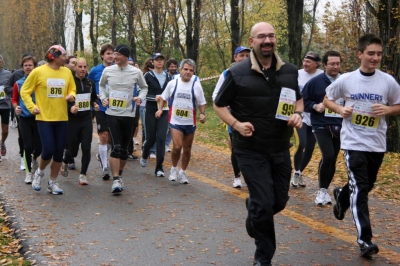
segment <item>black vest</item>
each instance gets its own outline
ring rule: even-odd
[[[287,121],[280,120],[275,118],[276,113],[279,101],[279,98],[282,87],[286,87],[297,91],[299,90],[297,81],[298,73],[297,67],[293,64],[287,63],[281,66],[279,70],[275,71],[275,82],[268,81],[264,74],[251,69],[251,62],[250,57],[245,60],[231,67],[230,71],[236,84],[237,96],[230,106],[232,115],[241,122],[250,122],[254,127],[253,137],[243,137],[238,132],[233,130],[233,147],[253,149],[271,153],[278,152],[289,149],[290,139],[293,131],[291,127],[287,126]]]

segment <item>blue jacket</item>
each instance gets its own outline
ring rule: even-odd
[[[342,118],[330,117],[325,117],[325,112],[320,113],[313,109],[313,105],[323,102],[324,98],[326,94],[326,89],[331,83],[331,82],[324,72],[323,73],[309,80],[305,85],[302,91],[304,103],[304,111],[308,112],[310,113],[311,123],[313,128],[319,127],[323,127],[327,125],[342,125]]]
[[[23,98],[19,96],[19,105],[21,109],[21,113],[20,116],[28,118],[29,117],[33,117],[34,115],[30,113],[22,99]],[[16,83],[18,87],[18,92],[20,96],[20,91],[27,77],[25,74],[21,79],[17,80]],[[33,102],[36,103],[35,98],[35,94],[33,93],[31,94]]]
[[[102,64],[100,64],[92,68],[87,78],[90,80],[94,81],[95,86],[96,90],[96,94],[99,95],[99,82],[102,75],[104,69],[107,67]],[[99,111],[105,112],[108,109],[105,107],[103,107],[101,102],[99,98],[97,102],[100,108]]]

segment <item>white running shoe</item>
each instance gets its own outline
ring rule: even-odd
[[[25,168],[25,163],[23,158],[21,158],[20,169],[22,171],[23,171],[27,168]]]
[[[87,185],[89,184],[87,179],[86,175],[80,174],[79,177],[79,185]]]
[[[150,153],[149,158],[154,159],[156,158],[156,154],[154,153]]]
[[[163,170],[159,170],[156,172],[156,176],[159,177],[164,177],[165,175],[164,171]]]
[[[31,172],[27,172],[29,173],[26,173],[25,183],[28,184],[32,184],[33,178],[33,176]]]
[[[119,178],[114,180],[112,186],[112,191],[110,192],[114,193],[118,193],[122,192],[124,188],[124,184],[122,179],[121,177]]]
[[[105,180],[109,180],[110,179],[109,170],[107,167],[103,170],[102,179]]]
[[[146,167],[147,165],[147,159],[144,159],[142,156],[140,159],[140,164],[142,167]]]
[[[241,179],[240,177],[236,177],[234,178],[233,187],[236,188],[242,188],[242,184]]]
[[[48,183],[47,190],[48,192],[53,194],[56,195],[63,194],[63,190],[59,188],[59,186],[58,182],[54,181],[49,181]]]
[[[298,185],[301,187],[306,187],[306,183],[305,182],[303,179],[303,176],[301,172],[298,179]]]
[[[291,180],[291,182],[290,182],[292,187],[298,187],[299,185],[300,174],[298,173],[293,173]]]
[[[139,143],[136,138],[133,138],[133,141],[135,145],[139,145]]]
[[[179,173],[178,179],[179,177],[179,182],[182,184],[188,184],[189,182],[185,171],[181,170]]]
[[[329,194],[328,193],[327,189],[325,195],[324,204],[332,205],[330,204],[332,204],[332,200]]]
[[[166,152],[171,152],[171,148],[170,150],[169,146],[166,146],[166,150],[165,148]]]
[[[324,188],[320,188],[317,193],[316,199],[315,200],[315,204],[321,206],[325,204],[326,204],[326,198],[327,190]]]
[[[43,174],[39,174],[37,169],[37,171],[35,171],[33,178],[32,184],[32,188],[37,191],[40,191],[41,189],[41,183],[43,179],[44,175],[44,172]]]
[[[171,181],[176,181],[176,180],[178,177],[178,171],[177,167],[171,167],[171,169],[169,179]]]

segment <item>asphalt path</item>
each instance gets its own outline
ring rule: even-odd
[[[97,135],[93,134],[92,157],[88,172],[89,186],[79,186],[80,154],[76,160],[77,170],[70,171],[68,177],[58,176],[59,185],[64,191],[64,195],[52,195],[47,192],[45,184],[49,178],[47,168],[41,191],[34,191],[31,186],[24,183],[25,172],[19,170],[20,159],[17,144],[17,130],[10,127],[10,135],[6,142],[8,150],[0,165],[0,197],[9,215],[23,246],[22,253],[38,265],[228,265],[251,265],[255,248],[254,240],[247,235],[244,225],[247,213],[244,202],[247,192],[247,188],[235,189],[231,187],[232,180],[228,153],[197,144],[194,145],[188,172],[190,184],[184,185],[154,175],[155,159],[150,159],[147,168],[141,167],[138,161],[129,161],[123,174],[125,189],[120,195],[112,195],[111,190],[112,181],[103,181],[100,176],[101,172],[95,156],[97,149]],[[315,176],[307,179],[307,187],[290,191],[291,197],[286,209],[275,217],[277,248],[272,265],[400,265],[400,244],[399,240],[400,210],[398,204],[376,197],[370,197],[370,210],[375,242],[380,246],[380,252],[371,259],[360,258],[356,238],[356,233],[351,214],[347,213],[344,221],[337,221],[333,215],[331,206],[319,207],[313,206],[317,184]],[[165,170],[168,177],[170,167],[170,153],[166,153]]]

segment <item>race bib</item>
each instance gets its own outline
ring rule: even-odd
[[[129,96],[128,92],[123,92],[114,90],[110,90],[109,99],[109,107],[114,110],[122,110],[127,108],[127,104]]]
[[[48,98],[62,98],[64,97],[65,85],[65,80],[63,79],[58,79],[51,78],[47,79],[47,94]]]
[[[354,106],[353,105],[353,110],[351,123],[354,128],[362,129],[372,131],[376,131],[379,123],[379,117],[374,115],[371,108],[372,103],[360,102],[356,102]]]
[[[75,102],[78,108],[78,111],[85,111],[90,110],[90,98],[91,94],[89,93],[84,93],[82,94],[78,94],[77,93]]]
[[[181,109],[175,108],[174,111],[173,110],[175,116],[181,118],[190,118],[191,116],[191,110],[189,109]]]
[[[289,120],[290,116],[294,113],[295,109],[296,95],[294,90],[287,88],[283,87],[280,94],[279,102],[275,118],[286,121]]]
[[[168,101],[164,101],[164,106],[163,104],[162,110],[169,110]],[[158,109],[159,109],[159,105],[160,105],[158,101],[157,104]]]
[[[6,98],[6,94],[4,90],[4,86],[2,84],[0,87],[0,100],[3,99],[5,99]]]
[[[343,117],[339,114],[327,108],[325,108],[325,117],[334,117],[341,118]],[[344,100],[343,98],[339,98],[339,99],[335,101],[338,105],[343,106],[344,106]]]

